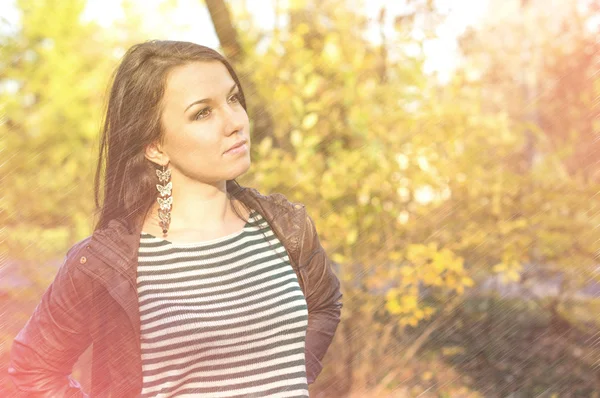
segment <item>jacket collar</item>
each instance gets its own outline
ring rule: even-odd
[[[140,322],[137,298],[137,261],[142,223],[134,226],[122,219],[112,219],[106,227],[95,231],[92,236],[88,246],[92,252],[100,261],[90,261],[85,265],[86,273],[94,275],[127,312],[136,332],[139,333]],[[305,216],[305,206],[299,203],[293,204],[286,199],[284,195],[277,193],[266,196],[259,193],[256,189],[243,187],[233,181],[227,181],[227,189],[230,194],[250,208],[258,212],[269,224],[288,252],[291,264],[297,273],[299,272],[296,262],[303,231]]]

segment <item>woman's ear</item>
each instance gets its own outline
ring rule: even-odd
[[[159,165],[166,165],[169,163],[169,159],[167,155],[163,151],[161,146],[158,142],[154,142],[146,146],[145,153],[145,157],[152,162]]]

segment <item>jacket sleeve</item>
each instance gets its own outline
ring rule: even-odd
[[[72,269],[71,262],[78,261],[77,250],[70,249],[54,280],[45,292],[30,318],[15,338],[11,348],[8,372],[10,378],[21,392],[27,392],[26,397],[88,397],[81,389],[81,385],[70,376],[75,362],[91,343],[87,327],[87,317],[90,313],[91,289],[81,285],[74,276],[82,272]]]
[[[306,282],[307,289],[308,323],[306,338],[305,353],[308,385],[314,383],[322,369],[322,361],[332,341],[340,319],[342,304],[341,300],[343,296],[340,290],[340,282],[332,270],[331,263],[324,249],[320,243],[314,223],[311,217],[307,215],[305,233],[301,250],[300,259],[301,267],[305,267],[305,274],[309,278]]]

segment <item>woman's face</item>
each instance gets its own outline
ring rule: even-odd
[[[239,89],[225,66],[219,61],[191,63],[172,69],[168,75],[163,100],[162,124],[165,136],[161,150],[167,155],[174,172],[205,183],[214,183],[235,178],[247,171],[250,165],[250,145],[249,120],[246,112],[240,102]],[[233,145],[242,140],[246,140],[246,150],[235,153],[224,153]]]

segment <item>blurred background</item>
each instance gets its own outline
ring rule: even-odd
[[[250,109],[253,165],[238,181],[265,194],[277,192],[306,205],[343,286],[344,306],[337,334],[325,358],[323,372],[310,390],[312,397],[600,397],[600,21],[600,2],[591,0],[259,0],[1,0],[0,5],[0,277],[0,397],[10,397],[16,392],[6,373],[12,339],[29,318],[71,245],[91,234],[94,223],[93,178],[109,77],[129,45],[151,39],[187,40],[215,48],[230,59],[240,75]],[[90,391],[90,349],[74,368],[74,376]]]

